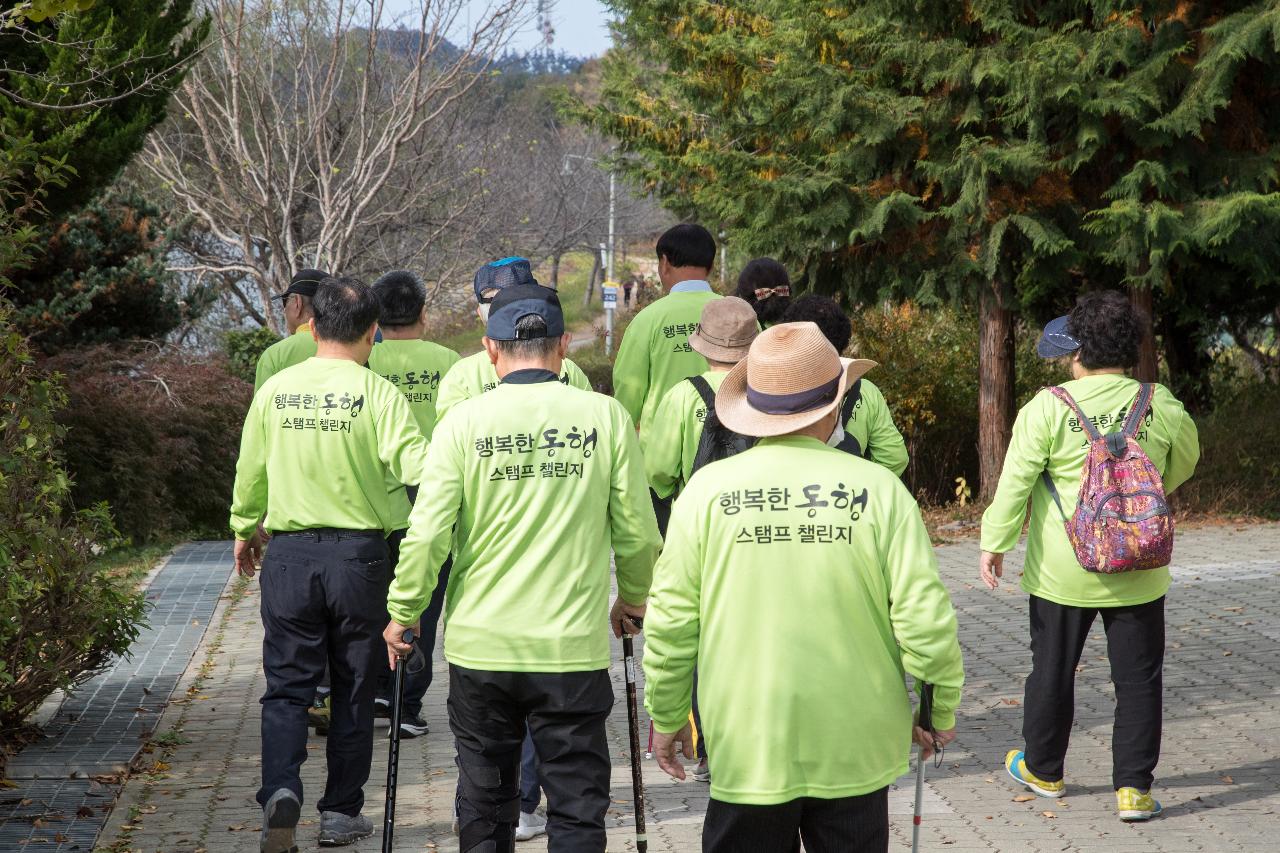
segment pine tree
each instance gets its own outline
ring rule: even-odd
[[[164,117],[170,94],[180,81],[183,69],[203,41],[209,25],[194,15],[195,0],[97,0],[88,7],[47,17],[59,7],[84,7],[86,3],[2,3],[11,12],[32,4],[35,12],[19,26],[0,28],[0,113],[0,124],[6,136],[34,141],[43,155],[65,159],[77,176],[65,186],[50,193],[46,203],[50,217],[57,217],[79,208],[113,180],[141,147],[145,137]]]
[[[161,340],[183,320],[177,301],[175,275],[168,270],[167,257],[170,247],[162,211],[136,193],[110,193],[64,219],[43,225],[35,235],[33,256],[20,268],[1,272],[12,284],[0,292],[14,304],[13,319],[19,330],[47,353],[71,346],[130,339]]]
[[[1169,338],[1191,325],[1204,331],[1224,314],[1257,319],[1280,303],[1280,269],[1274,232],[1280,212],[1276,167],[1280,151],[1280,3],[1101,0],[968,0],[869,0],[842,4],[805,0],[730,2],[616,0],[624,48],[606,58],[604,98],[579,114],[620,141],[623,165],[674,209],[722,225],[746,251],[773,254],[799,270],[800,285],[865,301],[882,298],[967,299],[979,304],[983,492],[990,493],[1000,469],[1013,413],[1013,339],[1016,314],[1025,309],[1036,317],[1065,309],[1082,288],[1123,287],[1176,318],[1160,318],[1171,367]]]

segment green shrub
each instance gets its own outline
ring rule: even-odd
[[[252,384],[232,375],[222,359],[193,357],[150,348],[106,346],[67,352],[47,362],[65,375],[70,404],[58,417],[68,431],[64,447],[68,466],[74,480],[73,497],[79,506],[107,500],[121,532],[140,544],[165,533],[186,532],[225,535],[241,429],[252,395]]]
[[[262,352],[281,339],[276,333],[264,327],[251,330],[230,330],[224,336],[224,347],[228,361],[227,369],[234,376],[251,384],[255,381],[256,366]]]
[[[1280,384],[1238,378],[1234,381],[1219,381],[1214,384],[1215,409],[1208,415],[1197,419],[1201,449],[1201,456],[1194,477],[1175,493],[1174,499],[1179,510],[1200,513],[1220,513],[1280,517],[1280,424],[1276,421],[1280,408]]]
[[[852,317],[855,332],[850,354],[875,360],[881,364],[867,376],[882,391],[906,442],[911,461],[903,477],[913,494],[930,503],[948,502],[955,496],[957,477],[963,477],[972,488],[978,483],[978,324],[975,314],[948,307],[924,309],[910,302],[868,309]],[[1042,387],[1066,379],[1060,368],[1034,355],[1035,333],[1019,327],[1016,369],[1018,405],[1023,404]]]
[[[71,486],[57,451],[66,431],[54,416],[66,404],[66,395],[56,380],[38,373],[22,337],[12,328],[9,310],[0,303],[0,615],[0,731],[12,731],[54,690],[72,687],[114,656],[125,653],[145,615],[143,597],[130,585],[116,580],[93,561],[94,553],[114,543],[116,535],[104,504],[75,512],[66,509]]]

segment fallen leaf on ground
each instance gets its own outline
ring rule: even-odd
[[[1018,803],[1029,802],[1033,801],[1037,798],[1033,795],[1025,794],[1021,794],[1023,795],[1018,795],[1013,798],[1013,801]]]
[[[1234,784],[1233,778],[1229,775],[1224,775],[1220,777],[1220,781],[1226,784]]]
[[[1003,704],[1012,706],[1016,706],[1020,704],[1020,702],[1018,699],[1010,698],[1003,698],[999,701]]]
[[[1047,810],[1042,812],[1042,815],[1046,818],[1055,818],[1058,816],[1053,812]]]

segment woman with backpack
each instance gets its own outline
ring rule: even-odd
[[[689,336],[689,346],[708,360],[708,371],[678,383],[666,393],[648,430],[641,435],[647,476],[654,499],[660,530],[665,536],[671,503],[697,470],[708,464],[746,450],[752,441],[724,427],[715,413],[715,394],[728,372],[745,357],[760,331],[755,312],[744,300],[732,296],[707,303],[703,308],[697,330]],[[705,742],[699,737],[696,750],[699,763],[693,774],[696,781],[710,782]],[[695,674],[693,708],[694,728],[701,733],[700,710],[697,699]]]
[[[1064,763],[1073,719],[1075,671],[1092,623],[1101,614],[1106,633],[1117,706],[1112,738],[1113,782],[1121,821],[1149,820],[1162,810],[1149,793],[1161,743],[1165,595],[1169,588],[1173,526],[1165,496],[1191,477],[1199,457],[1197,429],[1181,403],[1162,385],[1145,385],[1125,375],[1137,362],[1144,325],[1124,293],[1102,290],[1081,296],[1070,314],[1048,323],[1036,348],[1042,357],[1069,360],[1072,380],[1039,393],[1018,413],[995,497],[982,518],[980,576],[991,590],[998,586],[1004,554],[1016,546],[1031,501],[1026,557],[1021,586],[1030,596],[1031,669],[1024,695],[1023,749],[1011,749],[1004,760],[1009,776],[1039,796],[1058,798],[1065,794]]]

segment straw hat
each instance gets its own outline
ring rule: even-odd
[[[756,312],[749,303],[737,297],[730,296],[708,302],[703,308],[697,330],[687,338],[691,348],[710,360],[726,363],[737,363],[747,356],[750,345],[760,332]]]
[[[738,363],[725,377],[716,396],[716,414],[727,428],[744,435],[760,437],[781,435],[797,431],[818,422],[840,404],[850,385],[878,364],[872,360],[841,358],[816,324],[809,322],[777,324],[760,334],[751,346],[747,357]]]

